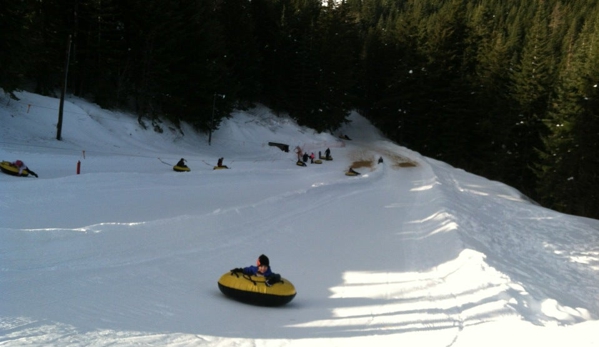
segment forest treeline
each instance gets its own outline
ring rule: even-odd
[[[345,122],[350,110],[358,110],[393,140],[412,149],[477,174],[509,184],[546,207],[571,214],[599,218],[599,162],[596,155],[599,150],[599,3],[595,0],[341,0],[324,2],[317,0],[0,0],[0,87],[8,93],[25,88],[44,95],[54,95],[61,90],[68,66],[67,92],[90,99],[107,108],[127,108],[141,117],[189,122],[201,130],[207,130],[236,108],[246,108],[258,102],[290,115],[300,124],[331,133]]]

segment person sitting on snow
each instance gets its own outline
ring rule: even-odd
[[[360,174],[354,170],[353,169],[350,165],[348,172],[349,173],[355,174],[358,175]]]
[[[280,275],[273,273],[270,267],[269,263],[269,259],[266,255],[262,254],[257,260],[256,266],[251,266],[243,268],[236,268],[230,271],[236,273],[242,273],[246,275],[255,276],[260,276],[266,278],[265,285],[269,286],[280,281]]]
[[[219,158],[217,163],[217,167],[228,168],[227,166],[223,165],[223,162],[224,158],[222,157],[220,158]]]
[[[181,158],[177,164],[176,165],[176,166],[183,167],[187,167],[185,163],[187,161],[183,158]]]

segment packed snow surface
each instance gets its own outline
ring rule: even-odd
[[[367,120],[356,113],[336,134],[318,134],[284,117],[277,117],[261,106],[235,113],[212,134],[212,141],[185,124],[179,128],[165,122],[138,121],[131,114],[104,110],[82,99],[69,97],[65,103],[61,142],[56,139],[59,100],[22,91],[19,102],[0,96],[0,160],[23,160],[40,178],[0,175],[0,346],[458,346],[599,346],[599,221],[559,213],[539,206],[514,189],[429,158],[385,139]],[[286,306],[271,308],[243,304],[224,296],[217,287],[218,278],[232,268],[252,265],[261,253],[269,256],[273,270],[293,282],[299,294]],[[330,148],[333,160],[298,167],[296,148],[317,154]],[[191,172],[177,173],[171,168],[181,157],[186,159]],[[221,156],[230,170],[212,170]],[[286,153],[268,142],[287,143],[291,150]],[[351,166],[362,175],[351,177],[344,175]]]

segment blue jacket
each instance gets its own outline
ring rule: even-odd
[[[273,275],[273,272],[271,270],[270,265],[268,268],[265,273],[259,273],[258,271],[258,267],[256,266],[248,266],[250,267],[246,267],[243,269],[243,273],[248,275],[259,276],[269,277],[269,276]]]

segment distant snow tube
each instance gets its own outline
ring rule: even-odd
[[[321,164],[324,162],[322,160],[318,159],[316,160],[314,160],[313,164]]]
[[[19,169],[9,161],[2,161],[0,164],[0,169],[3,173],[15,176],[25,177],[29,175],[29,171],[25,169],[21,173],[21,175],[19,175]]]
[[[221,276],[218,282],[218,286],[221,292],[225,295],[239,301],[251,304],[263,306],[279,306],[287,304],[296,296],[296,292],[295,288],[291,282],[283,278],[278,282],[270,286],[266,286],[264,277],[246,275],[241,273],[227,272]]]
[[[229,169],[227,166],[214,166],[213,169],[214,170]]]
[[[185,166],[186,167],[180,166],[175,165],[173,168],[174,171],[179,172],[189,172],[190,170],[190,168]]]
[[[323,156],[320,156],[319,159],[330,161],[332,161],[333,160],[332,156],[327,157]]]
[[[359,176],[360,174],[360,173],[353,171],[348,171],[344,174],[347,176]]]
[[[296,164],[296,165],[305,167],[306,166],[307,166],[305,162],[304,164],[304,162],[300,160],[301,161],[297,161]]]

